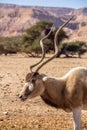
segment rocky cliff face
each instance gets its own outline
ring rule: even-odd
[[[34,6],[36,7],[30,6],[22,6],[7,4],[0,4],[0,36],[12,36],[21,35],[23,34],[25,29],[30,27],[36,23],[37,22],[41,20],[45,20],[53,22],[56,22],[56,24],[58,27],[72,15],[76,15],[75,16],[74,20],[73,20],[69,23],[65,29],[70,36],[70,40],[82,40],[87,41],[87,8],[76,9],[68,8],[50,7],[40,7]]]

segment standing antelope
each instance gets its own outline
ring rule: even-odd
[[[43,44],[43,40],[47,38],[49,36],[53,29],[53,27],[52,26],[51,30],[48,35],[47,35],[42,39],[40,40],[40,44],[42,48],[42,56],[41,60],[37,63],[31,66],[30,67],[31,73],[28,73],[26,76],[26,81],[25,85],[22,90],[19,96],[20,99],[23,100],[27,99],[28,98],[32,98],[37,96],[41,96],[42,99],[48,104],[57,108],[61,108],[65,110],[65,111],[69,110],[73,112],[74,128],[74,130],[82,130],[81,125],[81,110],[83,105],[86,104],[87,104],[87,68],[83,67],[79,67],[71,69],[67,74],[62,77],[58,78],[55,78],[49,77],[43,74],[39,74],[38,72],[44,65],[50,61],[55,58],[58,52],[58,48],[57,39],[58,35],[61,30],[72,18],[71,18],[66,22],[59,28],[55,34],[54,40],[55,48],[55,54],[51,57],[45,61],[43,62],[42,62],[45,56],[45,52]],[[39,65],[34,73],[32,70],[32,68],[38,65]]]

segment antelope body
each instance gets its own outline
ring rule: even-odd
[[[37,96],[41,96],[42,99],[48,104],[57,108],[61,108],[68,112],[68,111],[72,111],[73,113],[74,126],[74,130],[82,130],[81,127],[81,110],[83,105],[86,104],[87,104],[87,68],[83,67],[77,67],[70,70],[67,74],[60,78],[57,78],[49,77],[43,74],[39,74],[38,72],[41,67],[53,59],[54,59],[58,52],[58,48],[56,42],[57,44],[57,38],[58,34],[60,31],[72,18],[71,18],[59,28],[55,35],[54,41],[55,45],[55,55],[50,58],[41,64],[40,63],[43,61],[45,54],[43,43],[42,41],[50,35],[50,33],[44,38],[40,41],[42,49],[42,53],[43,53],[42,57],[40,61],[34,65],[30,66],[31,73],[28,73],[26,76],[26,81],[25,85],[22,90],[20,94],[19,98],[21,98],[21,100],[24,100],[28,98],[33,98]],[[38,65],[39,63],[40,64],[39,66],[34,73],[33,71],[32,73],[32,68]]]
[[[73,110],[71,109],[76,108],[83,105],[83,104],[87,103],[87,69],[85,68],[79,67],[81,68],[77,67],[79,68],[75,68],[70,71],[64,76],[60,78],[50,78],[48,77],[44,80],[45,77],[42,79],[44,87],[45,87],[45,92],[44,90],[42,94],[41,95],[42,99],[47,103],[48,103],[58,108],[62,108],[66,111],[69,110]]]
[[[37,96],[41,96],[42,99],[48,104],[58,108],[62,108],[66,111],[69,110],[73,110],[71,109],[76,108],[82,106],[83,104],[87,104],[87,68],[83,67],[76,67],[78,68],[74,68],[71,70],[64,76],[60,78],[47,77],[46,75],[42,74],[36,73],[33,79],[32,84],[30,84],[31,74],[27,74],[26,79],[25,87],[21,93],[22,97],[21,97],[23,100],[27,98],[28,95],[28,98],[32,98]],[[27,90],[27,86],[29,87]]]

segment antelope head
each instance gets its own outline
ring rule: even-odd
[[[55,50],[55,54],[51,57],[45,61],[43,63],[42,61],[44,60],[45,56],[45,51],[43,43],[43,39],[44,41],[51,33],[54,29],[54,25],[52,26],[50,32],[44,37],[40,40],[40,45],[42,49],[42,56],[39,62],[35,64],[30,66],[31,73],[29,73],[27,74],[25,79],[26,81],[24,86],[19,96],[20,99],[23,100],[27,99],[28,97],[31,98],[42,95],[45,90],[45,87],[43,81],[43,77],[46,75],[42,75],[37,72],[46,64],[50,61],[52,60],[57,56],[58,52],[58,44],[60,44],[56,42],[58,42],[58,36],[63,27],[69,23],[69,22],[73,17],[70,18],[70,19],[61,26],[59,27],[55,34],[54,41]],[[37,69],[36,69],[34,73],[32,70],[35,66],[36,66],[38,65]]]

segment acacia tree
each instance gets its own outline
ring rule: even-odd
[[[36,53],[41,53],[41,49],[39,43],[40,39],[49,32],[51,27],[53,23],[45,21],[41,21],[39,22],[35,25],[25,31],[25,35],[23,37],[22,47],[24,52],[29,53],[35,52]],[[55,32],[52,32],[50,36],[44,41],[45,45],[46,52],[49,52],[51,49],[53,52],[54,48],[54,43],[53,39],[54,39]],[[64,38],[68,38],[68,37],[65,32],[65,31],[62,30],[59,35],[58,40],[58,42],[62,41]]]

